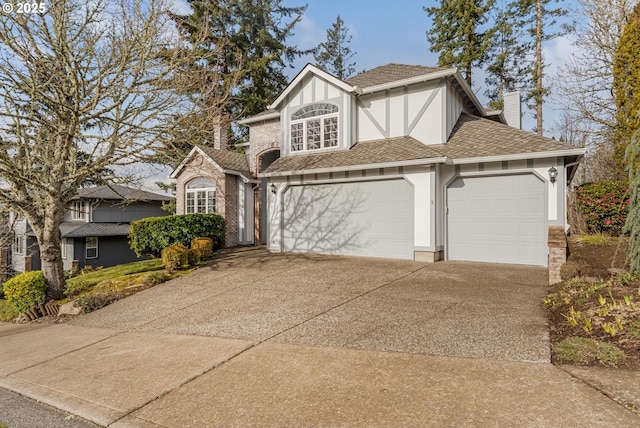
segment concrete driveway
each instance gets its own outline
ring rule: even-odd
[[[269,254],[264,249],[249,248],[226,253],[211,265],[185,278],[160,286],[74,321],[73,325],[134,331],[246,339],[256,343],[267,341],[281,343],[507,360],[548,362],[550,357],[545,316],[540,304],[546,292],[547,272],[544,268],[452,262],[429,264],[402,261],[345,257]]]
[[[542,427],[566,426],[637,426],[639,417],[570,374],[549,364],[548,340],[540,301],[545,292],[546,270],[538,268],[460,263],[423,264],[410,262],[339,257],[269,254],[263,249],[250,248],[221,253],[209,267],[145,291],[63,325],[0,325],[0,386],[102,425],[117,428],[129,427],[366,426],[464,427],[505,426]]]

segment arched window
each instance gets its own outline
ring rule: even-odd
[[[215,213],[215,203],[216,185],[215,181],[203,177],[199,177],[188,182],[186,187],[185,210],[185,214],[202,213]]]
[[[292,152],[296,151],[315,150],[334,147],[338,146],[338,106],[326,103],[319,103],[303,107],[296,111],[291,116],[291,127],[290,146]]]

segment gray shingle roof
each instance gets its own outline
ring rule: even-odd
[[[454,129],[447,144],[426,145],[409,136],[361,142],[354,145],[350,150],[283,157],[277,160],[264,171],[264,173],[292,172],[297,171],[377,164],[443,157],[448,157],[454,160],[460,159],[547,152],[576,149],[574,146],[511,127],[491,120],[462,113]]]
[[[71,223],[62,223],[60,227],[62,237],[67,238],[111,236],[125,236],[129,234],[130,229],[130,225],[126,223],[84,223],[79,225]]]
[[[243,154],[227,150],[220,150],[205,146],[198,146],[206,155],[223,169],[239,172],[248,177],[252,175],[250,172],[248,163],[245,154]]]
[[[263,172],[267,173],[320,169],[363,165],[439,157],[443,155],[431,146],[424,145],[412,137],[398,137],[389,139],[360,142],[354,145],[350,150],[303,155],[288,156],[278,159]]]
[[[444,70],[445,68],[432,67],[417,65],[408,65],[391,63],[386,65],[377,67],[348,79],[344,81],[351,85],[363,88],[405,79]]]
[[[436,150],[453,159],[470,158],[529,153],[573,149],[577,147],[544,137],[487,119],[462,113],[446,144],[431,146]]]
[[[103,185],[94,187],[79,189],[78,192],[78,197],[83,198],[90,198],[110,200],[131,200],[154,201],[167,201],[171,199],[170,196],[158,194],[142,190],[119,185]]]

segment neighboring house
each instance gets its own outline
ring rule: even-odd
[[[95,267],[101,266],[106,267],[139,260],[128,244],[128,236],[130,228],[130,222],[138,219],[169,215],[162,208],[162,203],[171,199],[171,197],[117,185],[103,186],[79,189],[78,194],[67,206],[60,229],[62,241],[61,246],[64,269],[82,268],[88,265]],[[19,272],[40,269],[41,265],[38,245],[34,234],[25,219],[13,221],[12,269]]]
[[[177,212],[212,210],[224,214],[231,229],[226,245],[255,242],[266,243],[269,250],[283,252],[309,252],[394,258],[425,261],[456,260],[542,265],[548,265],[548,231],[566,228],[566,188],[585,150],[520,130],[520,98],[516,93],[505,97],[505,112],[485,110],[456,69],[388,64],[343,81],[309,64],[303,69],[265,112],[239,122],[250,127],[246,156],[226,151],[223,143],[213,148],[195,147],[171,176],[178,179]],[[210,192],[214,192],[215,207],[211,209]]]

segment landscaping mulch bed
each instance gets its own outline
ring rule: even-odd
[[[609,268],[624,268],[626,256],[626,240],[613,239],[607,243],[595,243],[583,242],[577,237],[569,237],[570,254],[568,260],[569,269],[564,270],[574,277],[551,287],[550,292],[544,303],[547,312],[552,350],[552,362],[556,364],[565,364],[609,366],[636,370],[640,369],[640,279],[639,275],[611,273]]]

